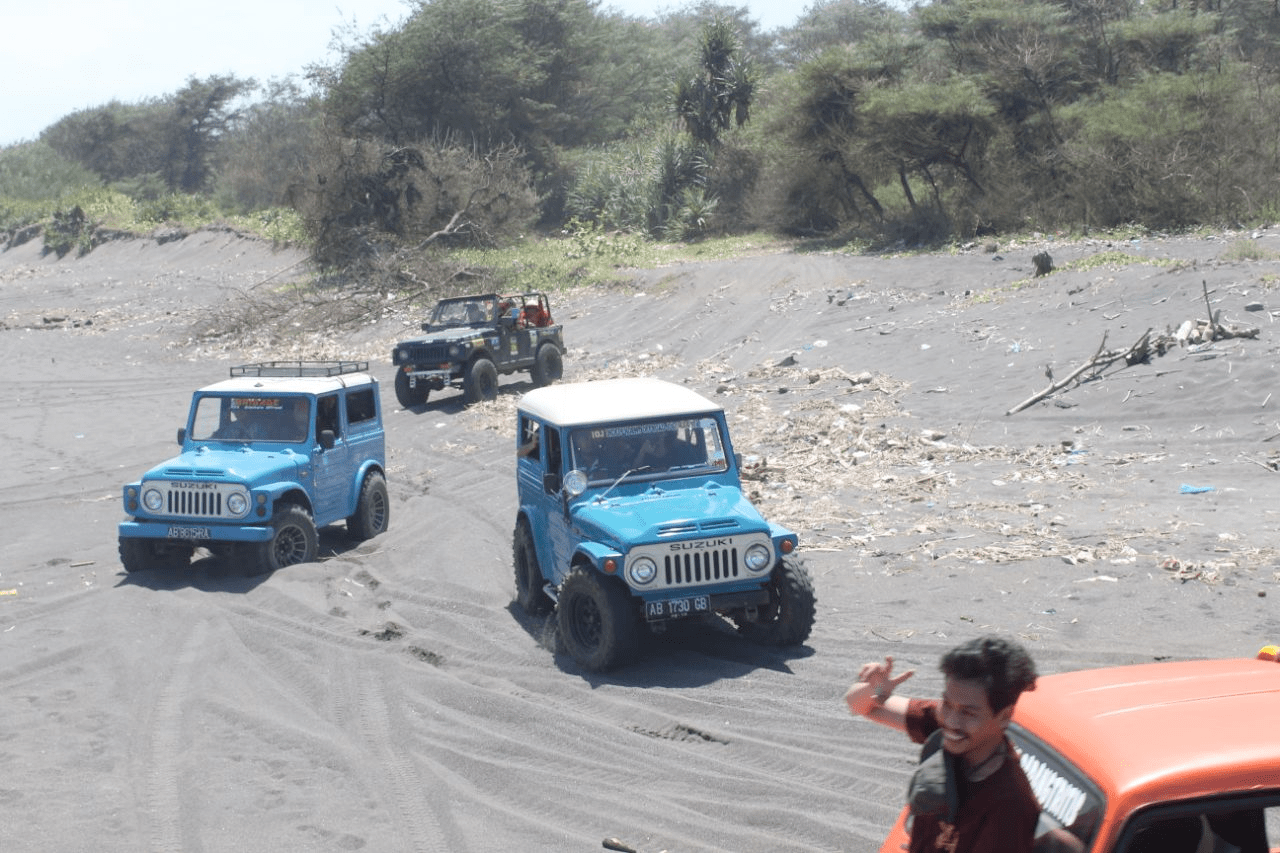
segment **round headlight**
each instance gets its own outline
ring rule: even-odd
[[[458,359],[464,356],[469,346],[460,343],[452,345],[449,350],[449,354],[452,359]]]
[[[235,492],[228,496],[227,501],[227,507],[228,511],[235,515],[242,515],[248,510],[248,499],[243,493]]]
[[[408,359],[408,353],[406,349],[402,348],[397,348],[394,353],[393,360],[393,364],[400,364],[406,362]]]
[[[762,571],[769,567],[770,562],[772,555],[769,548],[761,543],[757,543],[750,546],[746,551],[744,555],[744,562],[749,571],[756,572]]]
[[[164,498],[162,493],[158,489],[151,488],[144,491],[142,497],[142,502],[145,508],[153,512],[160,511],[164,504]]]
[[[629,568],[629,575],[631,580],[636,583],[642,585],[648,584],[652,582],[656,576],[657,570],[656,564],[654,560],[646,556],[647,557],[640,557],[633,561]]]
[[[566,474],[563,481],[563,486],[564,490],[570,498],[575,498],[583,493],[586,489],[588,483],[588,479],[586,473],[575,468]]]

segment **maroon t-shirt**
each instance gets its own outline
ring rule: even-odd
[[[960,774],[960,804],[955,825],[946,824],[944,816],[914,818],[910,830],[909,853],[1031,853],[1040,807],[1016,757],[1017,753],[1006,737],[1007,757],[995,772],[979,782],[968,781]],[[938,705],[936,701],[911,699],[906,716],[907,732],[914,742],[923,743],[939,726],[936,714]]]

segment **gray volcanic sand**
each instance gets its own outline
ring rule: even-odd
[[[0,425],[6,459],[0,501],[6,539],[0,573],[0,849],[7,851],[591,851],[613,836],[642,851],[876,851],[901,805],[915,750],[902,736],[849,716],[840,698],[862,662],[890,654],[918,673],[903,692],[936,695],[938,654],[959,641],[993,631],[1020,639],[1045,672],[1166,658],[1248,656],[1280,636],[1276,609],[1279,412],[1274,259],[1280,256],[1280,234],[1268,232],[1132,241],[1053,241],[896,258],[789,252],[623,273],[627,283],[552,296],[569,345],[565,381],[644,373],[688,384],[729,409],[736,449],[756,465],[747,487],[767,515],[799,531],[820,599],[817,622],[805,647],[782,650],[750,646],[722,626],[689,624],[647,641],[635,664],[606,676],[586,673],[555,653],[550,626],[514,608],[510,542],[515,509],[513,413],[528,376],[504,377],[499,400],[466,409],[452,390],[409,412],[396,405],[388,353],[422,318],[392,311],[355,331],[262,322],[218,339],[199,334],[245,301],[283,292],[305,272],[304,257],[223,232],[105,244],[82,259],[43,257],[33,243],[0,251],[0,345],[12,398]],[[121,486],[170,455],[192,391],[247,360],[315,357],[365,358],[382,385],[393,514],[388,534],[354,547],[338,526],[321,534],[321,561],[256,578],[208,556],[183,573],[125,575],[115,550]],[[1103,369],[1013,415],[1008,411],[1072,372],[1095,355],[1206,317],[1205,289],[1222,322],[1261,332]],[[1032,254],[1050,251],[1058,271],[1035,279]]]

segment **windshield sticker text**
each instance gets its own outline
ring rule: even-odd
[[[1037,757],[1024,750],[1021,755],[1020,764],[1041,806],[1063,826],[1070,826],[1075,822],[1086,800],[1086,794]]]

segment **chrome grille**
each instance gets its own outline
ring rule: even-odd
[[[650,584],[634,585],[635,589],[645,592],[664,589],[705,587],[719,584],[746,581],[767,577],[772,567],[754,573],[748,570],[743,562],[743,556],[748,548],[757,542],[763,544],[773,553],[771,538],[763,532],[724,537],[704,537],[639,545],[630,550],[626,558],[627,567],[642,556],[652,559],[658,568],[657,576]],[[708,547],[696,547],[698,543],[705,543]]]
[[[162,509],[156,512],[146,511],[152,517],[231,519],[243,517],[230,512],[226,505],[227,498],[234,493],[243,494],[248,500],[248,491],[243,485],[228,483],[215,483],[184,481],[167,481],[152,480],[142,483],[142,495],[157,489],[163,496]]]
[[[222,512],[222,495],[216,492],[205,492],[170,491],[167,497],[167,513],[173,515],[221,516]]]
[[[666,586],[679,586],[691,584],[698,584],[738,578],[739,573],[738,551],[735,547],[716,550],[686,552],[666,555],[663,565]]]

